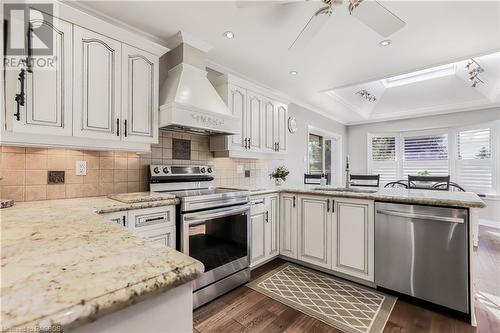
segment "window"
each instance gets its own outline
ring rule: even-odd
[[[375,174],[380,174],[380,181],[382,185],[384,185],[389,182],[394,181],[398,179],[396,152],[396,136],[374,136],[370,138],[371,159],[370,164],[370,173]]]
[[[342,174],[339,165],[340,165],[341,153],[341,136],[318,129],[309,126],[308,143],[308,168],[307,173],[312,174],[329,174],[330,176],[331,184],[336,186],[340,185]]]
[[[458,132],[456,137],[457,141],[456,179],[456,182],[468,190],[471,190],[483,193],[487,193],[494,192],[494,161],[492,157],[492,132],[490,128],[477,128],[479,129],[463,130]]]
[[[455,182],[466,190],[484,194],[493,194],[499,192],[498,173],[498,155],[497,132],[500,127],[500,122],[494,122],[486,124],[478,125],[458,129],[450,128],[436,130],[425,130],[414,132],[404,132],[373,135],[368,135],[368,173],[381,175],[381,187],[388,182],[407,178],[407,175],[415,175],[423,173],[433,176],[450,175],[451,181]]]
[[[427,174],[433,176],[445,176],[449,174],[448,150],[448,134],[428,134],[430,135],[412,136],[404,136],[403,139],[404,150],[403,173],[404,179],[409,175]]]

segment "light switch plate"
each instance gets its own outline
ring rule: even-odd
[[[87,173],[87,168],[86,161],[76,161],[75,170],[76,168],[76,175],[81,176],[86,175]]]

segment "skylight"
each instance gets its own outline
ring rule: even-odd
[[[449,65],[440,66],[409,73],[396,76],[381,80],[386,88],[395,87],[409,84],[428,80],[447,76],[454,75],[456,71],[456,67],[455,64],[447,64]]]

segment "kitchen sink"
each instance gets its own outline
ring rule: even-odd
[[[345,192],[364,193],[376,193],[377,191],[378,190],[364,189],[353,188],[337,187],[334,188],[330,187],[316,187],[318,188],[314,188],[314,190],[328,191]]]

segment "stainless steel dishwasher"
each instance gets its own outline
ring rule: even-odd
[[[463,209],[376,202],[375,207],[376,214],[375,225],[375,282],[377,286],[422,299],[464,313],[469,313],[468,219],[468,211]]]

